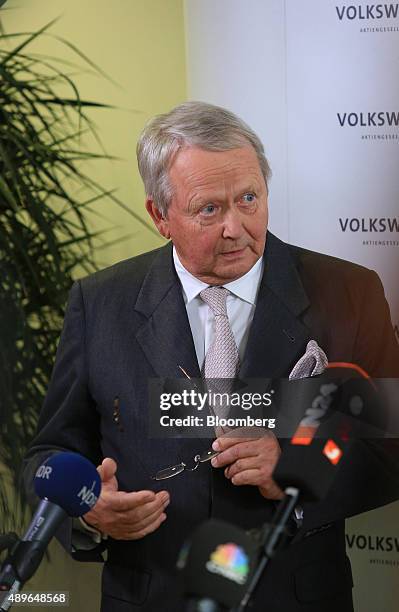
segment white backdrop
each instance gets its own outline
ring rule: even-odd
[[[246,120],[262,137],[273,172],[270,196],[270,229],[292,243],[354,261],[376,270],[383,281],[398,336],[399,302],[399,3],[374,4],[360,0],[355,3],[325,0],[185,0],[187,59],[189,98],[204,100],[228,107]],[[347,521],[347,548],[353,563],[356,612],[397,612],[399,601],[399,503]]]

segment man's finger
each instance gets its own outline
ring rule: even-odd
[[[137,531],[135,530],[129,533],[129,539],[140,539],[153,532],[160,527],[161,524],[165,521],[167,517],[165,513],[162,513],[154,522],[147,526]]]
[[[144,515],[141,519],[134,520],[134,529],[135,531],[139,531],[151,525],[157,521],[161,515],[166,513],[164,511],[166,507],[162,505],[154,511],[149,514]],[[132,526],[133,524],[131,521],[129,526]]]
[[[212,445],[213,450],[222,451],[234,445],[245,441],[247,442],[259,439],[264,437],[274,435],[269,431],[260,427],[241,427],[227,432],[215,440]]]
[[[239,459],[232,464],[227,467],[224,472],[225,476],[230,479],[235,475],[243,471],[250,469],[260,469],[261,465],[262,458],[256,457],[251,457],[247,458]],[[270,466],[270,470],[272,471],[272,466]]]
[[[236,486],[251,485],[258,486],[261,494],[268,499],[279,500],[285,495],[272,478],[270,478],[265,481],[260,469],[248,469],[233,476],[231,479],[232,484]]]
[[[236,486],[245,485],[254,485],[259,486],[261,483],[262,476],[259,469],[255,468],[256,469],[250,469],[242,471],[237,474],[231,478],[231,482]]]
[[[157,512],[162,512],[168,505],[170,500],[168,495],[158,495],[155,500],[141,504],[137,505],[133,508],[129,510],[122,512],[118,512],[121,522],[125,524],[140,522],[144,520],[149,516]]]
[[[254,440],[257,438],[241,437],[219,437],[213,442],[212,447],[213,450],[221,452],[235,445],[245,442],[249,442]]]
[[[230,447],[225,450],[221,452],[211,460],[212,467],[223,467],[232,464],[239,459],[247,457],[254,457],[258,456],[259,452],[258,448],[256,444],[256,439],[248,442],[243,442]]]
[[[101,478],[102,482],[106,482],[110,480],[115,476],[117,468],[116,462],[111,458],[108,457],[103,459],[102,463],[96,468]]]
[[[109,506],[110,510],[117,512],[126,512],[146,503],[156,500],[156,494],[152,491],[143,490],[143,491],[134,492],[112,491],[113,492],[105,491],[104,494],[104,498]]]

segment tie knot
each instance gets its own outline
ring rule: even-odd
[[[213,312],[214,316],[221,315],[227,316],[226,300],[229,292],[226,288],[217,286],[210,286],[200,292],[200,295],[203,301],[210,307]]]

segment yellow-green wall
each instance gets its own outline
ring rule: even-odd
[[[90,175],[108,188],[117,188],[117,197],[145,219],[144,193],[136,165],[135,148],[138,135],[147,120],[155,114],[164,112],[186,99],[185,50],[183,0],[77,0],[9,0],[0,12],[5,31],[35,31],[55,18],[59,18],[50,30],[50,34],[66,38],[87,56],[117,84],[111,83],[98,74],[78,74],[76,69],[64,68],[70,70],[83,98],[113,105],[116,109],[91,111],[90,116],[94,118],[105,150],[122,160],[93,162],[86,168]],[[111,241],[118,239],[117,245],[97,251],[97,256],[101,267],[161,245],[161,238],[143,227],[128,214],[109,202],[104,202],[97,207],[106,220],[92,219],[94,228],[108,229],[117,226],[116,230],[106,234],[104,240]],[[80,58],[49,35],[34,43],[32,50],[72,61],[85,69],[90,68]],[[97,147],[97,152],[101,152],[96,143],[91,143],[92,148]]]
[[[145,122],[153,115],[167,110],[186,99],[185,51],[184,34],[183,0],[66,0],[9,0],[0,12],[3,28],[9,33],[35,31],[53,19],[60,17],[50,30],[51,34],[68,39],[115,81],[117,86],[98,75],[88,73],[80,74],[75,69],[65,68],[75,73],[74,79],[83,98],[111,104],[118,109],[97,111],[91,114],[97,125],[99,135],[107,152],[122,159],[121,161],[103,161],[87,166],[86,171],[107,188],[117,188],[117,196],[133,210],[145,219],[144,193],[136,165],[135,148],[137,137]],[[43,563],[37,574],[25,588],[32,590],[69,590],[71,599],[70,612],[84,610],[88,612],[99,610],[100,564],[74,563],[55,541],[51,546],[51,563]],[[97,207],[106,220],[90,219],[94,229],[115,227],[105,238],[109,241],[117,239],[117,244],[97,251],[98,262],[103,266],[161,245],[162,241],[130,216],[108,201]],[[59,57],[85,67],[84,62],[51,37],[47,36],[37,41],[31,51]]]

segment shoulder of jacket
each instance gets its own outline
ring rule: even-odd
[[[167,247],[162,247],[119,262],[104,269],[96,272],[84,278],[79,281],[83,294],[88,295],[94,293],[128,289],[131,293],[134,289],[139,290],[148,271],[156,258]]]
[[[287,245],[300,274],[305,274],[314,277],[321,277],[328,281],[352,282],[358,284],[367,284],[372,280],[377,278],[376,272],[362,265],[333,256],[321,253],[293,245]]]

